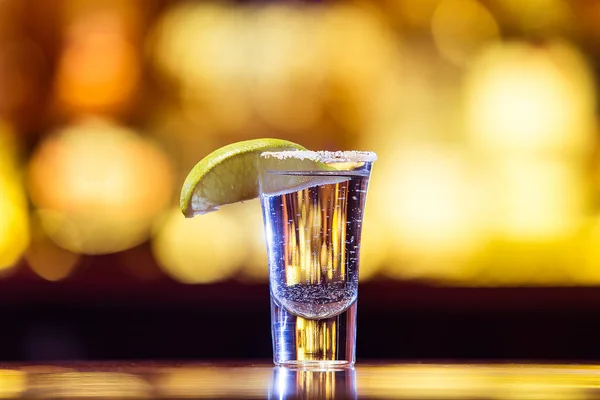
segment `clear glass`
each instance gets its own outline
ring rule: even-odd
[[[355,362],[357,302],[361,231],[369,178],[375,154],[368,152],[323,152],[287,151],[263,153],[259,161],[259,185],[267,243],[270,282],[273,358],[275,365],[311,367],[338,366],[352,366]]]

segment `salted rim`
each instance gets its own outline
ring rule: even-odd
[[[309,160],[322,163],[351,162],[373,162],[377,160],[377,156],[376,153],[368,151],[320,151],[298,150],[286,150],[284,151],[271,151],[263,152],[259,155],[264,158],[275,158],[283,160],[292,158],[302,160]]]

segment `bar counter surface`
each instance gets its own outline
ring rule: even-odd
[[[119,362],[20,364],[0,364],[0,399],[267,399],[520,399],[600,399],[600,365],[583,364],[515,364],[389,363],[358,363],[354,369],[314,370],[278,368],[265,361],[255,362],[211,362]]]

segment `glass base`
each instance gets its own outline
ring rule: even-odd
[[[341,360],[314,361],[309,361],[301,360],[303,361],[294,360],[290,361],[278,362],[274,360],[275,365],[290,368],[304,368],[304,367],[328,369],[337,368],[353,367],[354,363],[349,361]]]
[[[322,369],[331,369],[351,367],[355,364],[356,318],[357,303],[355,302],[345,311],[333,317],[315,320],[301,317],[294,315],[277,305],[275,301],[271,298],[272,337],[273,341],[273,360],[275,365],[291,368]]]

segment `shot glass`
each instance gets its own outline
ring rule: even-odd
[[[366,198],[372,163],[377,159],[375,153],[352,151],[345,152],[281,151],[262,153],[259,162],[259,186],[267,245],[271,302],[271,324],[274,364],[283,366],[318,367],[352,366],[355,362],[357,305],[361,233]]]

